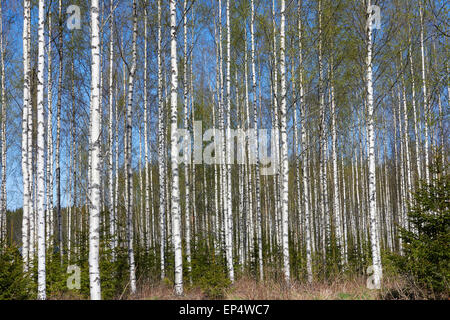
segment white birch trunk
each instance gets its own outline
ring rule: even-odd
[[[144,164],[145,188],[145,197],[144,201],[145,211],[144,213],[145,221],[149,221],[150,221],[150,185],[151,181],[149,181],[149,167],[148,146],[149,142],[148,135],[148,99],[147,84],[148,80],[147,71],[147,61],[148,57],[147,48],[147,41],[148,33],[147,29],[148,19],[147,8],[148,4],[145,0],[144,7],[144,156],[145,166]],[[151,234],[151,229],[147,227],[151,225],[147,222],[147,224],[145,224],[147,231],[145,234],[147,238],[145,239],[147,240],[145,244],[146,249],[150,248],[149,247],[149,238]]]
[[[195,24],[194,26],[195,19],[194,15],[194,11],[192,8],[192,14],[191,19],[192,23],[191,36],[190,57],[191,61],[190,66],[190,93],[191,91],[190,98],[190,102],[191,108],[190,112],[191,122],[191,127],[194,128],[194,123],[195,119],[194,114],[195,114],[194,95],[194,91],[193,80],[194,76],[193,69],[193,59],[192,55],[195,36],[194,38]],[[191,242],[192,236],[192,232],[194,235],[193,239],[194,245],[194,249],[195,247],[196,239],[195,224],[196,210],[197,212],[196,205],[196,182],[195,184],[196,178],[196,167],[194,163],[192,166],[192,174],[191,178],[192,188],[192,200],[193,222],[189,221],[189,242]],[[189,270],[191,270],[191,262],[189,262]],[[191,244],[189,244],[189,250],[191,250]],[[190,210],[189,212],[189,218],[190,216]],[[192,230],[190,229],[192,224]]]
[[[273,127],[279,129],[278,104],[278,82],[277,39],[275,16],[275,0],[272,0],[272,13],[273,35],[273,61],[274,65],[273,68],[274,72],[273,77],[273,106],[274,110],[273,119]],[[281,218],[280,214],[281,209],[280,188],[280,177],[281,165],[277,167],[277,172],[274,178],[275,186],[274,184],[275,200],[275,225],[276,233],[277,244],[280,249],[282,245],[281,241],[282,237],[281,232]],[[275,141],[274,145],[275,149],[275,157],[278,164],[280,164],[280,135],[279,130],[275,130]]]
[[[247,196],[246,199],[246,206],[248,209],[245,214],[245,219],[250,231],[247,233],[247,225],[245,230],[246,240],[246,255],[253,257],[253,237],[252,220],[253,208],[251,187],[252,183],[252,177],[250,163],[246,161],[245,166],[246,176],[245,174],[246,180],[245,178],[246,186],[245,191]],[[250,128],[250,120],[249,103],[248,80],[248,66],[247,47],[246,36],[244,39],[245,44],[244,59],[244,66],[245,88],[245,104],[246,116],[247,128]],[[250,144],[247,144],[247,152],[250,156],[251,148]],[[247,160],[249,160],[248,156]]]
[[[420,142],[419,129],[420,123],[417,118],[416,102],[415,95],[415,77],[413,60],[412,53],[412,47],[411,43],[410,34],[408,35],[409,53],[408,51],[410,65],[411,77],[412,102],[413,113],[415,143],[416,159],[417,175],[417,179],[420,180],[422,176],[421,167],[421,155],[419,151],[419,140]]]
[[[115,105],[115,113],[114,117],[115,123],[114,131],[115,157],[115,174],[114,197],[114,206],[113,217],[112,221],[113,231],[111,240],[113,251],[112,258],[114,262],[116,258],[116,250],[118,243],[118,237],[119,231],[117,222],[118,214],[119,192],[119,140],[118,136],[119,126],[119,121],[118,102]],[[118,82],[116,82],[115,91],[116,100],[117,102],[118,88]]]
[[[322,45],[322,1],[319,0],[318,7],[319,41],[318,39],[319,52],[318,57],[319,79],[319,87],[320,113],[321,121],[320,119],[319,158],[319,172],[321,187],[321,219],[323,224],[322,237],[322,252],[324,264],[326,264],[327,238],[328,235],[327,212],[328,207],[327,202],[327,185],[326,162],[326,150],[325,125],[325,108],[323,86],[323,68]]]
[[[412,187],[411,176],[412,172],[411,168],[410,159],[409,134],[408,115],[406,98],[405,85],[404,76],[402,73],[402,92],[403,112],[400,111],[400,114],[403,114],[404,128],[404,134],[402,138],[405,147],[406,167],[405,166],[406,172],[405,171],[406,179],[406,191],[407,201],[410,202],[411,200],[411,185]],[[402,63],[400,62],[401,70],[402,68]]]
[[[258,127],[257,114],[256,91],[256,82],[255,59],[255,48],[254,29],[255,11],[254,6],[254,2],[255,1],[251,0],[251,22],[250,26],[251,44],[251,59],[252,77],[253,119],[253,126],[255,130],[256,144],[256,153],[257,157],[255,171],[255,184],[256,186],[255,191],[257,231],[258,256],[259,266],[259,277],[262,282],[264,275],[263,265],[262,246],[262,233],[261,229],[262,227],[261,214],[260,175],[259,152],[259,140]]]
[[[286,77],[285,54],[285,0],[281,0],[281,7],[280,11],[281,13],[280,36],[280,59],[281,81],[281,99],[280,114],[281,152],[281,202],[282,234],[283,268],[285,281],[288,285],[290,282],[289,240],[288,219],[288,174],[289,170],[288,159],[287,132],[287,121],[286,98]]]
[[[100,97],[100,51],[99,0],[91,0],[91,48],[92,64],[90,120],[90,125],[91,129],[90,136],[91,169],[90,190],[89,231],[89,265],[90,295],[92,300],[100,300],[101,296],[99,258],[100,204],[100,175],[101,171],[100,162],[100,133],[101,129],[99,95]]]
[[[159,181],[159,197],[160,195],[159,204],[160,238],[160,257],[161,279],[164,279],[165,275],[165,244],[166,240],[165,223],[165,210],[166,206],[165,191],[166,186],[165,175],[165,147],[164,112],[163,107],[164,109],[162,86],[162,74],[161,51],[161,0],[158,0],[158,36],[157,53],[158,75],[158,159]]]
[[[139,176],[139,190],[136,191],[136,196],[139,206],[136,205],[136,211],[138,214],[137,218],[134,220],[134,224],[137,235],[138,243],[140,247],[144,247],[145,243],[144,241],[145,227],[144,214],[145,216],[145,193],[143,187],[143,183],[144,183],[143,179],[142,168],[142,143],[143,145],[142,138],[141,127],[142,127],[140,115],[139,116],[139,124],[138,128],[139,144],[138,170]]]
[[[376,195],[375,154],[374,145],[374,126],[373,103],[372,65],[372,27],[370,24],[366,27],[367,55],[366,59],[367,77],[367,109],[368,115],[367,119],[368,143],[368,155],[369,177],[369,205],[370,227],[370,235],[372,254],[372,260],[374,273],[373,278],[375,287],[379,288],[381,285],[382,273],[382,269],[379,244],[379,240],[377,226],[376,206],[377,202]],[[370,0],[368,2],[368,8],[370,8]]]
[[[339,189],[338,176],[337,142],[336,113],[334,94],[333,79],[333,60],[331,60],[330,70],[331,84],[331,89],[330,87],[331,95],[331,106],[332,128],[332,162],[333,166],[334,204],[334,215],[335,235],[340,258],[339,264],[343,263],[344,259],[344,253],[343,246],[344,246],[342,234],[341,215],[341,208],[339,195],[340,195]]]
[[[134,252],[134,246],[133,242],[134,238],[133,221],[133,181],[132,158],[132,115],[134,86],[134,79],[136,68],[136,64],[137,56],[136,51],[137,29],[137,13],[136,0],[133,0],[133,24],[132,47],[132,61],[131,68],[128,75],[128,98],[126,112],[126,151],[125,155],[127,182],[127,203],[126,205],[128,250],[130,281],[130,290],[133,295],[136,291],[136,276]]]
[[[215,222],[214,227],[214,252],[216,256],[220,254],[220,228],[219,224],[220,220],[220,200],[219,189],[218,187],[220,182],[220,178],[219,173],[220,169],[218,165],[214,163],[214,189],[215,195],[214,218]],[[216,63],[216,76],[215,97],[216,97],[212,109],[212,118],[213,128],[216,129],[216,121],[215,112],[216,104],[220,103],[218,87],[219,79],[219,74],[218,70],[219,66],[219,50],[217,35],[217,24],[215,20],[214,25],[215,53]],[[214,138],[214,150],[218,150],[217,142]]]
[[[230,134],[231,124],[230,116],[231,112],[231,41],[230,18],[230,0],[227,0],[226,5],[226,10],[227,48],[226,73],[226,96],[227,100],[226,102],[227,106],[226,113],[227,117],[226,134],[228,138],[225,144],[227,164],[226,169],[226,190],[226,197],[227,207],[225,221],[225,225],[227,226],[226,235],[226,244],[227,266],[230,279],[233,284],[234,280],[233,251],[233,214],[232,209],[231,186],[232,181],[231,170],[231,160],[230,156],[231,152]]]
[[[39,0],[39,14],[38,37],[38,57],[37,110],[37,187],[37,202],[38,226],[37,230],[38,248],[38,299],[42,300],[46,299],[46,259],[45,210],[45,146],[44,105],[44,74],[45,54],[44,50],[45,42],[44,28],[45,20],[45,7],[44,0]]]
[[[108,179],[109,185],[108,183],[109,225],[109,231],[111,239],[110,244],[112,252],[113,262],[115,259],[115,250],[116,250],[114,238],[116,237],[115,216],[115,207],[117,199],[114,191],[113,172],[114,168],[113,167],[113,123],[114,119],[113,108],[113,72],[114,50],[114,15],[113,0],[110,3],[110,22],[109,65],[109,112],[108,135]]]
[[[251,222],[251,218],[253,210],[251,199],[251,195],[249,186],[252,184],[252,176],[250,170],[247,156],[245,164],[245,176],[244,174],[245,195],[244,204],[246,208],[244,215],[245,226],[244,227],[244,246],[245,258],[253,256],[248,254],[248,250],[250,246],[249,245],[249,237],[252,241],[252,233],[247,232],[249,222]],[[248,91],[248,63],[247,44],[246,37],[244,37],[245,50],[244,53],[244,67],[245,89],[245,121],[247,124],[247,128],[250,128],[249,100]],[[247,155],[250,155],[250,144],[247,144]]]
[[[307,279],[310,284],[313,280],[312,267],[312,257],[311,234],[311,215],[309,207],[309,189],[308,160],[307,140],[306,133],[306,106],[304,100],[303,71],[303,61],[302,42],[303,38],[302,33],[302,23],[301,12],[302,1],[299,1],[298,6],[298,19],[299,55],[299,102],[301,110],[301,136],[300,138],[301,142],[302,162],[302,169],[303,173],[302,177],[303,183],[303,199],[302,207],[304,211],[305,223],[306,256]]]
[[[171,93],[170,97],[171,107],[170,119],[171,133],[171,162],[172,184],[171,190],[172,204],[171,210],[172,218],[174,243],[175,261],[175,294],[179,295],[183,295],[182,253],[181,240],[181,227],[179,187],[178,166],[178,156],[174,153],[177,148],[177,138],[175,134],[177,130],[177,118],[178,114],[177,109],[178,69],[177,62],[177,50],[176,29],[177,25],[176,16],[176,0],[170,0],[170,14],[171,40],[170,44],[171,60]]]
[[[0,201],[0,241],[5,241],[7,232],[6,229],[7,218],[6,220],[7,205],[6,182],[6,156],[7,150],[6,127],[6,98],[5,65],[5,52],[6,48],[3,43],[4,42],[3,35],[3,23],[2,6],[0,1],[0,48],[1,78],[1,87],[0,91],[1,97],[1,140],[2,144],[1,157],[1,166],[2,164],[1,179],[2,183]]]
[[[47,226],[46,235],[46,243],[49,244],[53,233],[53,131],[52,122],[53,118],[52,101],[52,17],[51,12],[49,12],[48,21],[49,28],[48,57],[48,86],[47,103],[48,107],[47,124],[47,194],[47,205],[46,222]],[[47,248],[49,247],[47,244]]]
[[[400,89],[397,91],[398,95],[398,115],[399,127],[400,147],[400,151],[399,149],[400,155],[399,154],[400,162],[400,196],[401,194],[400,203],[401,207],[400,224],[404,228],[406,228],[406,222],[407,206],[405,186],[405,176],[407,173],[405,169],[405,158],[404,143],[403,136],[404,138],[403,122],[401,116],[401,98]],[[397,114],[397,112],[394,113]]]
[[[300,156],[298,146],[298,132],[299,126],[297,114],[299,105],[300,97],[297,98],[296,84],[296,80],[294,68],[294,64],[291,64],[292,89],[293,103],[294,108],[293,113],[293,148],[295,180],[296,187],[296,191],[295,195],[296,199],[294,202],[295,210],[295,220],[298,225],[295,230],[299,233],[294,236],[295,241],[304,242],[303,235],[304,237],[304,224],[304,216],[302,213],[302,204],[300,174],[301,176],[300,161]]]
[[[185,233],[186,239],[186,256],[188,273],[190,278],[191,270],[191,248],[190,244],[191,240],[190,231],[190,202],[189,204],[190,196],[189,192],[190,188],[189,169],[188,159],[189,159],[187,150],[185,150],[184,153],[185,164],[184,168],[185,178],[185,219],[186,229]],[[187,62],[188,58],[187,49],[187,0],[184,0],[184,17],[183,21],[184,51],[183,81],[183,92],[184,98],[183,102],[184,112],[184,127],[186,130],[189,128],[188,121],[188,98],[187,67]]]
[[[348,229],[349,223],[351,227],[351,221],[348,221],[348,216],[347,214],[348,212],[346,186],[345,178],[345,174],[344,161],[342,156],[341,159],[341,165],[342,179],[343,193],[342,191],[343,198],[342,207],[343,229],[343,244],[342,242],[343,250],[343,262],[345,266],[347,264],[348,250]]]
[[[30,37],[29,26],[31,22],[30,1],[28,0],[24,0],[24,7],[23,40],[23,67],[24,73],[23,96],[22,133],[22,144],[21,148],[22,154],[22,163],[23,191],[23,208],[22,231],[22,255],[24,263],[24,271],[28,272],[32,258],[32,244],[30,234],[31,221],[32,215],[30,181],[31,177],[31,173],[29,170],[29,144],[28,133],[30,124],[29,121],[31,111],[30,82],[30,58],[29,39]]]
[[[430,183],[429,164],[429,144],[428,123],[429,111],[426,80],[425,60],[424,37],[424,30],[423,7],[422,0],[419,1],[420,23],[420,44],[421,52],[422,82],[423,100],[424,122],[425,155],[425,175],[426,183],[428,184]]]
[[[59,64],[58,94],[57,101],[57,118],[56,141],[56,147],[55,156],[56,168],[55,167],[56,180],[57,211],[58,235],[58,243],[60,255],[61,263],[62,263],[63,248],[62,227],[61,202],[61,181],[60,158],[61,122],[61,110],[63,67],[63,27],[62,4],[62,0],[59,0],[58,12],[59,26],[58,46]],[[99,9],[97,4],[97,15]],[[92,9],[92,3],[91,5],[91,11]]]

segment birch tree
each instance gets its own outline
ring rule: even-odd
[[[158,152],[159,185],[159,197],[160,195],[159,204],[160,238],[160,252],[161,274],[162,280],[165,276],[165,243],[166,239],[165,224],[165,210],[166,206],[165,193],[166,188],[165,175],[165,146],[164,119],[163,121],[164,114],[164,110],[162,86],[162,73],[161,50],[161,43],[162,39],[161,34],[161,0],[158,0],[158,13],[157,11],[158,19],[158,28],[157,53],[158,75]]]
[[[148,34],[147,27],[148,21],[147,5],[147,1],[145,1],[144,6],[144,138],[145,168],[144,172],[145,176],[145,215],[146,219],[150,219],[150,183],[152,183],[151,178],[149,182],[149,159],[148,152],[149,154],[148,145],[149,144],[148,137],[148,98],[147,85],[148,81],[147,68],[147,61],[148,57],[147,48],[147,40]],[[147,230],[147,234],[148,234],[150,230]]]
[[[44,30],[45,18],[45,7],[44,0],[39,0],[39,15],[38,38],[38,67],[37,102],[37,187],[37,203],[38,225],[38,231],[37,235],[38,239],[38,299],[45,300],[46,298],[46,257],[45,242],[46,238],[45,231],[45,155],[44,144],[45,138],[44,115],[44,72],[45,54],[44,50],[45,42]]]
[[[420,138],[419,133],[419,128],[420,124],[417,118],[417,113],[415,93],[415,80],[414,65],[412,48],[411,41],[411,34],[410,25],[408,25],[409,29],[408,38],[408,53],[410,65],[411,81],[411,92],[412,96],[411,98],[412,102],[413,116],[414,126],[415,146],[416,156],[417,178],[419,181],[422,177],[421,170],[421,156],[419,150],[419,142]]]
[[[429,108],[428,101],[426,80],[425,61],[424,35],[424,20],[423,5],[422,0],[419,0],[420,25],[420,39],[421,61],[422,90],[423,96],[423,102],[424,124],[424,129],[425,151],[424,149],[425,157],[425,175],[426,183],[429,184],[430,182],[429,167],[430,163],[429,158],[429,142],[428,123],[429,119],[428,116]]]
[[[90,291],[90,296],[92,300],[101,300],[100,273],[99,265],[100,233],[100,175],[101,171],[100,162],[100,133],[101,129],[99,96],[100,94],[100,40],[99,11],[99,0],[92,0],[90,13],[91,17],[91,54],[92,58],[91,73],[91,93],[90,116],[90,156],[91,160],[89,164],[92,168],[91,169],[92,176],[89,180],[90,186],[89,202],[90,200],[89,221],[89,269]]]
[[[255,1],[251,0],[251,22],[250,26],[251,42],[251,58],[252,80],[252,94],[253,116],[253,126],[255,130],[256,137],[256,152],[255,183],[256,208],[257,226],[258,259],[259,263],[259,274],[260,280],[263,280],[264,274],[263,268],[262,245],[262,235],[261,226],[262,222],[261,217],[261,208],[260,181],[260,175],[259,152],[259,142],[258,127],[257,114],[256,91],[256,80],[255,57],[254,23],[255,17],[254,2]]]
[[[372,59],[373,46],[372,41],[372,25],[373,21],[369,20],[372,14],[371,0],[367,0],[367,17],[368,21],[366,25],[366,47],[367,53],[366,62],[367,106],[367,121],[368,143],[368,157],[369,179],[369,206],[370,228],[370,235],[373,267],[374,273],[373,278],[375,287],[377,288],[381,287],[382,271],[378,232],[377,214],[376,181],[375,155],[374,144],[374,117],[373,104]]]
[[[49,32],[48,41],[48,81],[47,106],[48,104],[47,127],[47,178],[46,182],[47,186],[47,200],[46,223],[46,236],[47,248],[50,241],[50,239],[53,233],[53,129],[52,86],[52,15],[49,11],[48,20]]]
[[[342,237],[341,212],[340,200],[339,195],[340,193],[338,179],[337,138],[336,117],[336,111],[334,94],[333,79],[333,59],[331,59],[330,70],[330,92],[331,98],[332,136],[332,153],[333,175],[333,182],[334,190],[333,188],[334,204],[334,221],[336,238],[336,242],[338,249],[340,258],[338,264],[344,261],[343,249],[344,243]]]
[[[230,140],[231,118],[230,116],[231,112],[231,42],[230,19],[230,0],[227,0],[226,5],[226,32],[227,36],[226,41],[227,49],[226,72],[226,97],[227,111],[226,109],[227,120],[226,135],[227,137],[225,145],[227,166],[226,167],[226,190],[226,194],[227,210],[225,211],[224,222],[226,227],[225,231],[226,243],[227,266],[230,280],[233,284],[234,280],[233,251],[233,215],[232,211],[231,176],[231,144]]]
[[[30,203],[29,177],[28,164],[28,157],[30,156],[28,146],[29,146],[28,139],[28,115],[30,111],[30,94],[29,51],[28,40],[30,36],[28,26],[31,22],[30,9],[30,0],[24,0],[24,10],[23,33],[23,71],[24,75],[23,94],[22,130],[22,145],[21,150],[23,186],[23,208],[22,231],[22,255],[24,263],[24,271],[27,272],[29,265],[29,249],[30,245],[29,238],[29,231]]]
[[[319,82],[318,84],[319,88],[320,121],[319,146],[319,167],[320,183],[321,187],[320,191],[321,197],[321,217],[323,230],[321,231],[322,239],[322,248],[323,260],[326,266],[327,239],[328,241],[330,238],[330,232],[328,206],[328,194],[327,171],[327,144],[325,130],[325,97],[323,81],[323,31],[322,20],[323,16],[322,1],[319,0],[318,5],[318,29],[319,27],[318,54]]]
[[[126,113],[126,143],[125,150],[126,172],[127,177],[126,182],[126,187],[127,201],[126,205],[127,227],[128,251],[129,268],[130,278],[130,289],[132,293],[136,293],[136,277],[134,249],[133,240],[134,240],[133,215],[133,180],[132,157],[132,115],[134,86],[134,78],[136,70],[137,56],[136,50],[137,30],[137,11],[136,0],[133,0],[133,22],[132,45],[132,60],[131,67],[128,71],[128,95]]]
[[[6,169],[7,165],[6,160],[7,149],[6,126],[6,102],[5,57],[5,51],[3,29],[3,21],[2,4],[0,0],[0,57],[1,79],[1,86],[0,90],[1,100],[1,163],[2,166],[1,171],[1,180],[2,182],[0,200],[0,241],[4,241],[6,237],[7,218],[6,214],[7,210],[6,177]]]
[[[171,142],[171,160],[172,182],[171,194],[172,196],[172,204],[171,211],[173,222],[174,252],[175,250],[175,294],[179,295],[183,294],[182,254],[181,241],[181,221],[179,201],[180,201],[179,194],[178,160],[178,155],[175,153],[177,149],[177,137],[175,133],[177,130],[177,118],[178,114],[177,109],[177,95],[178,83],[177,79],[178,75],[177,56],[177,50],[176,29],[177,25],[176,16],[176,0],[170,0],[170,30],[171,36],[170,49],[171,57],[170,61],[171,69],[171,89],[170,96],[171,110],[170,114]]]
[[[117,200],[114,193],[113,168],[113,123],[114,119],[113,108],[113,91],[114,89],[113,84],[114,68],[113,64],[114,58],[114,12],[113,1],[110,1],[110,28],[109,59],[109,85],[108,89],[109,93],[109,109],[108,138],[108,148],[109,146],[108,155],[108,194],[109,202],[108,200],[109,208],[109,230],[111,238],[114,239],[116,230],[115,204]],[[113,251],[113,255],[114,257],[115,246],[115,242],[113,239],[111,242],[111,248]]]
[[[308,163],[307,140],[306,133],[306,107],[304,99],[303,74],[303,55],[302,48],[303,50],[302,42],[303,38],[302,33],[302,19],[301,15],[302,9],[302,0],[298,1],[298,30],[299,46],[298,50],[299,58],[299,101],[301,109],[301,150],[303,155],[302,159],[303,191],[303,207],[305,219],[306,254],[306,262],[308,282],[312,283],[313,279],[312,268],[311,227],[311,219],[309,207],[309,178],[307,165]]]
[[[187,152],[191,151],[184,150],[184,159],[185,167],[184,165],[185,183],[185,204],[186,244],[186,254],[188,274],[190,275],[191,271],[191,253],[190,216],[190,189],[189,162],[189,157]],[[189,126],[188,123],[188,90],[187,75],[188,71],[187,62],[188,58],[187,47],[187,0],[184,0],[183,17],[184,54],[183,77],[183,102],[184,124],[184,128],[187,130]]]
[[[58,13],[59,30],[58,41],[59,68],[58,77],[57,115],[56,141],[55,160],[56,189],[57,203],[57,212],[58,234],[58,243],[61,261],[62,264],[63,245],[62,226],[61,203],[61,174],[60,170],[61,138],[61,115],[62,93],[63,64],[63,27],[62,4],[62,0],[59,0]],[[93,5],[91,2],[91,13]],[[96,10],[98,12],[98,4]]]
[[[289,168],[288,159],[287,132],[286,87],[286,77],[285,54],[285,1],[281,0],[281,5],[280,12],[281,16],[280,29],[280,59],[281,81],[281,94],[280,117],[281,149],[281,198],[282,234],[283,264],[284,278],[286,283],[290,283],[289,239],[288,220],[288,172]]]

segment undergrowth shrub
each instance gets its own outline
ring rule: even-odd
[[[35,287],[29,274],[23,272],[23,262],[19,250],[15,247],[6,247],[0,243],[0,300],[15,300],[32,299],[36,297],[33,294]]]
[[[420,288],[422,298],[445,298],[449,296],[450,290],[449,282],[450,278],[450,205],[449,197],[450,193],[450,175],[435,171],[437,177],[432,180],[430,184],[423,182],[421,187],[415,192],[413,203],[408,212],[408,218],[409,228],[399,228],[404,247],[404,255],[393,255],[391,258],[401,274],[407,279],[411,288],[416,287]],[[418,298],[415,293],[413,298]]]

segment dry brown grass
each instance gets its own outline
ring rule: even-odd
[[[185,287],[185,295],[180,297],[180,296],[175,295],[174,291],[173,286],[165,282],[159,283],[145,283],[141,285],[138,289],[136,294],[125,297],[125,299],[140,300],[179,300],[183,299],[192,300],[201,300],[205,299],[205,296],[199,288],[193,288]]]
[[[379,290],[371,290],[366,287],[366,278],[362,276],[350,278],[338,277],[331,281],[315,282],[311,284],[293,281],[290,287],[286,287],[282,281],[272,280],[258,281],[251,277],[246,276],[240,278],[229,288],[225,291],[224,300],[365,300],[396,299],[400,300],[421,299],[426,296],[419,287],[414,286],[408,281],[397,276],[384,276],[383,281],[383,288]],[[185,285],[183,297],[174,294],[173,286],[168,280],[159,282],[149,281],[139,283],[137,294],[129,295],[127,288],[115,299],[138,300],[208,300],[209,298],[201,289],[195,286]],[[81,300],[87,298],[70,291],[65,291],[48,297],[49,300]]]
[[[241,279],[232,287],[227,295],[227,299],[260,300],[327,300],[350,299],[376,299],[378,295],[377,291],[371,290],[366,288],[364,279],[344,280],[338,280],[331,282],[317,282],[310,285],[305,283],[293,282],[289,288],[280,282],[269,280],[262,282],[258,282],[252,279]]]
[[[52,294],[47,297],[47,300],[83,300],[86,298],[82,296],[82,295],[72,291],[60,291],[62,292],[57,292]]]
[[[248,277],[242,277],[235,282],[230,288],[226,290],[225,295],[223,299],[228,300],[373,300],[387,298],[386,293],[394,289],[402,293],[403,284],[401,280],[397,279],[385,279],[383,289],[379,290],[371,290],[366,287],[366,278],[362,277],[347,279],[335,279],[334,281],[322,282],[316,282],[311,285],[294,281],[288,289],[281,281],[269,280],[261,282]],[[121,298],[126,299],[149,300],[177,300],[181,299],[192,300],[202,300],[208,298],[199,288],[186,286],[185,293],[182,297],[176,296],[171,285],[167,283],[144,283],[139,288],[137,294]],[[397,297],[400,299],[408,299],[407,295]]]

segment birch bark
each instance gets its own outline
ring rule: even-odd
[[[101,130],[99,97],[100,93],[100,49],[99,8],[99,0],[91,0],[91,49],[92,63],[90,120],[90,145],[91,161],[90,163],[92,176],[90,180],[90,198],[89,227],[89,265],[90,295],[92,300],[101,300],[99,259],[100,205],[100,175],[101,171],[100,164],[100,128]]]
[[[158,159],[159,181],[159,208],[160,230],[160,257],[161,279],[164,279],[165,275],[165,245],[166,241],[165,222],[165,213],[166,205],[165,192],[166,188],[165,171],[165,145],[164,114],[164,108],[162,86],[162,73],[161,50],[161,44],[162,40],[161,31],[161,0],[158,0],[157,4],[158,6],[158,28],[157,53],[158,75]]]
[[[47,207],[46,220],[47,224],[46,237],[47,249],[51,237],[53,233],[53,130],[52,123],[53,119],[52,100],[52,15],[50,11],[48,17],[49,34],[48,39],[49,39],[48,46],[48,86],[47,103],[48,107],[47,124],[47,195]]]
[[[226,0],[226,19],[227,39],[226,43],[227,47],[226,74],[226,94],[227,102],[226,100],[227,108],[226,113],[227,117],[226,132],[227,137],[225,145],[227,165],[226,166],[226,198],[227,206],[225,224],[227,226],[226,235],[226,244],[227,266],[230,280],[233,284],[234,280],[233,251],[233,218],[232,203],[231,186],[232,182],[231,169],[231,157],[230,159],[231,151],[230,133],[231,125],[231,80],[231,41],[230,18],[230,0]]]
[[[185,233],[186,239],[186,255],[188,274],[191,275],[191,246],[190,244],[191,240],[190,231],[191,227],[190,226],[190,192],[189,165],[188,160],[189,158],[188,153],[191,150],[183,150],[185,163],[184,169],[185,177],[185,219],[186,229]],[[184,0],[183,17],[184,54],[183,77],[183,93],[184,127],[187,131],[189,127],[188,122],[188,97],[187,66],[188,55],[187,50],[187,1],[189,0]]]
[[[378,289],[381,285],[382,273],[382,268],[380,255],[379,238],[377,235],[378,231],[377,225],[376,208],[377,201],[376,196],[376,187],[374,138],[374,126],[373,103],[372,65],[372,52],[373,48],[372,41],[372,26],[367,23],[366,30],[366,41],[367,55],[366,59],[367,95],[367,110],[368,114],[367,118],[368,144],[368,155],[369,177],[369,205],[370,227],[370,235],[374,276],[374,284]],[[370,2],[372,1],[368,0],[368,8],[371,8]],[[367,19],[371,19],[369,15]]]
[[[38,299],[42,300],[46,300],[46,254],[45,215],[45,137],[44,114],[44,74],[45,54],[44,50],[45,42],[44,28],[45,20],[45,5],[44,0],[39,0],[38,50],[38,67],[37,102],[37,187],[37,199],[38,229],[37,233],[38,243]]]
[[[60,159],[61,121],[62,85],[63,69],[63,27],[62,4],[62,0],[59,0],[58,13],[59,30],[58,43],[59,65],[58,91],[57,104],[57,119],[56,140],[55,161],[56,169],[55,167],[56,181],[57,211],[58,233],[58,241],[60,257],[62,264],[63,247],[62,226],[61,203],[61,184]],[[99,8],[97,3],[96,11],[98,12]],[[93,5],[91,3],[91,13],[93,9]]]
[[[256,154],[255,181],[255,191],[257,230],[258,257],[259,265],[259,277],[262,282],[264,275],[263,265],[262,246],[262,233],[261,208],[260,175],[259,150],[259,142],[258,125],[257,114],[256,91],[256,82],[255,59],[255,48],[254,29],[255,11],[254,6],[254,2],[255,1],[251,0],[251,22],[250,26],[251,44],[251,59],[252,77],[253,119],[253,126],[255,130],[256,144]]]
[[[137,56],[136,51],[137,29],[137,11],[136,0],[133,0],[133,24],[132,47],[132,61],[131,68],[128,75],[128,98],[126,112],[126,150],[125,154],[127,182],[127,202],[126,206],[127,226],[128,251],[130,282],[130,289],[133,294],[136,292],[136,276],[133,239],[134,239],[133,220],[133,181],[132,158],[132,113],[133,103],[134,83],[134,79],[136,68],[136,62]]]
[[[182,254],[181,239],[181,222],[179,202],[180,200],[179,193],[178,160],[178,155],[174,153],[177,148],[177,138],[175,134],[177,130],[177,119],[178,115],[177,108],[178,70],[177,59],[177,50],[176,29],[177,25],[176,16],[176,0],[170,0],[170,17],[171,39],[170,47],[171,57],[171,93],[170,101],[171,105],[170,121],[171,129],[171,160],[172,182],[171,194],[172,200],[171,214],[172,214],[173,233],[175,257],[175,294],[179,295],[183,294]]]
[[[109,148],[108,153],[108,183],[109,224],[109,229],[111,240],[111,247],[113,258],[115,257],[114,250],[115,252],[115,243],[114,239],[116,235],[115,218],[115,205],[117,200],[115,196],[114,189],[113,175],[114,171],[113,154],[113,127],[114,115],[113,110],[114,106],[113,95],[113,79],[114,71],[113,67],[114,55],[114,14],[113,1],[110,1],[110,22],[109,65],[109,112],[108,135],[108,144]]]
[[[2,73],[1,82],[1,87],[0,91],[1,97],[1,140],[2,144],[1,157],[1,162],[2,166],[1,177],[2,185],[0,203],[0,241],[5,240],[7,232],[6,227],[7,198],[6,189],[6,165],[7,167],[6,158],[7,150],[6,127],[6,98],[5,65],[5,51],[6,49],[3,43],[4,42],[3,35],[3,23],[2,6],[0,0],[0,51],[1,75]]]
[[[342,236],[341,213],[341,208],[339,195],[340,193],[338,179],[337,139],[336,117],[336,112],[334,94],[334,88],[333,83],[334,79],[333,72],[334,65],[333,64],[333,59],[331,59],[330,71],[331,83],[330,92],[331,90],[331,106],[332,128],[332,152],[333,174],[333,183],[334,187],[333,191],[334,199],[334,221],[336,237],[336,243],[338,248],[339,256],[339,265],[344,261],[344,252],[343,248],[344,244]]]
[[[299,55],[299,100],[301,111],[301,116],[300,120],[301,124],[301,135],[300,139],[301,141],[302,163],[303,197],[303,202],[302,206],[304,211],[305,221],[306,254],[306,262],[308,283],[312,283],[313,279],[312,268],[312,258],[311,235],[311,216],[309,204],[309,181],[308,166],[308,156],[306,130],[307,108],[304,99],[303,70],[303,48],[302,43],[303,39],[302,32],[302,20],[301,16],[302,8],[302,1],[300,0],[298,4],[298,19]]]
[[[288,172],[289,168],[288,161],[287,132],[286,87],[286,77],[285,54],[285,0],[281,0],[280,45],[280,59],[281,81],[281,95],[280,118],[281,148],[281,170],[282,168],[281,177],[281,204],[282,208],[281,212],[282,220],[282,234],[283,268],[285,281],[288,285],[290,282],[289,240],[288,219]]]
[[[428,184],[430,183],[429,164],[429,142],[428,123],[429,111],[426,80],[425,60],[424,37],[424,20],[423,5],[422,0],[419,1],[420,25],[420,46],[421,50],[422,84],[423,97],[424,127],[425,151],[424,150],[425,156],[425,175],[426,183]]]

